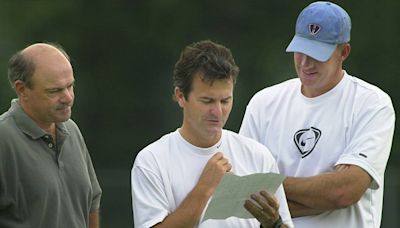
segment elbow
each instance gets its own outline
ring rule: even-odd
[[[356,203],[361,199],[362,195],[363,194],[359,194],[355,193],[348,189],[344,188],[345,189],[340,189],[335,191],[335,193],[333,193],[332,202],[334,208],[337,209],[346,208]]]
[[[334,208],[338,209],[345,208],[346,208],[352,205],[358,201],[357,199],[357,201],[352,199],[348,197],[341,197],[337,199],[336,199],[334,203]]]

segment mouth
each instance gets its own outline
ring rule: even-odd
[[[313,71],[304,71],[303,69],[302,73],[303,77],[307,79],[310,79],[316,76],[317,74],[317,72]]]
[[[59,107],[55,110],[62,112],[69,112],[71,110],[71,106],[62,106],[64,107]]]
[[[209,119],[206,121],[213,125],[220,125],[221,121],[217,119]]]

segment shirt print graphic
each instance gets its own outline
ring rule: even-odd
[[[321,130],[318,129],[314,127],[309,127],[311,128],[298,130],[294,135],[294,141],[302,157],[303,158],[307,157],[313,150],[315,147],[318,141],[321,136]]]

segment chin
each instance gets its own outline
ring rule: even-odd
[[[220,127],[213,127],[208,129],[208,134],[211,135],[220,134],[220,133],[222,130],[222,128]]]
[[[60,122],[64,122],[70,119],[71,117],[71,115],[68,115],[64,116],[59,116],[58,119],[57,117],[55,122],[62,123]]]

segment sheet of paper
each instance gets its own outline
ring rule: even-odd
[[[221,181],[210,201],[207,208],[202,221],[209,219],[224,219],[233,216],[241,218],[254,218],[243,206],[246,199],[249,199],[251,194],[260,192],[261,190],[265,190],[274,194],[284,179],[284,175],[273,173],[258,173],[245,176],[237,176],[233,174],[227,173]]]

